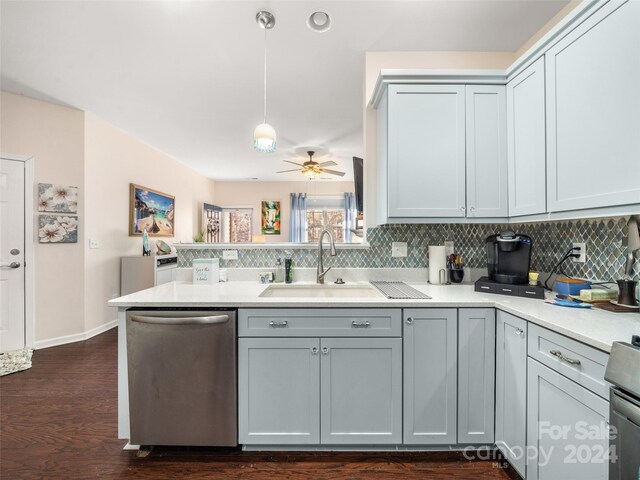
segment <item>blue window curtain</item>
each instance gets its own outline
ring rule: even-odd
[[[290,193],[290,218],[289,241],[297,243],[307,243],[307,221],[306,217],[307,203],[307,195],[303,193]]]
[[[353,234],[351,230],[356,228],[356,222],[357,210],[356,201],[354,193],[350,192],[344,192],[344,207],[345,211],[344,220],[344,239],[346,243],[351,243],[353,239]]]

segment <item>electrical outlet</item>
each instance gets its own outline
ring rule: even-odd
[[[572,246],[575,247],[580,247],[580,251],[578,252],[573,252],[578,254],[579,252],[580,256],[579,258],[573,257],[573,262],[578,263],[585,263],[586,261],[586,243],[573,242]]]
[[[407,243],[405,242],[392,242],[392,257],[397,257],[401,258],[403,257],[407,257]]]
[[[99,240],[95,239],[90,239],[89,242],[89,248],[92,249],[98,249],[100,245],[99,244]]]
[[[445,250],[445,255],[448,256],[454,253],[455,252],[454,247],[454,242],[452,241],[446,241],[444,242]]]
[[[225,260],[238,260],[238,251],[236,250],[223,250],[223,257],[221,257]]]

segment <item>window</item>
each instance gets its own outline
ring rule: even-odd
[[[253,209],[247,208],[222,208],[222,242],[229,243],[248,243],[252,242],[252,219]]]
[[[307,213],[306,211],[308,242],[318,242],[321,232],[326,228],[332,233],[336,242],[344,242],[344,198],[340,197],[326,196],[320,196],[316,197],[308,197],[307,204]]]

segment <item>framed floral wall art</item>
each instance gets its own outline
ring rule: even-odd
[[[43,183],[38,183],[38,211],[43,212],[76,213],[78,202],[78,187],[72,186],[67,186]]]
[[[129,236],[141,236],[146,229],[149,236],[168,237],[174,237],[175,213],[175,197],[161,192],[134,184],[130,184],[130,203]]]
[[[280,201],[262,201],[262,233],[266,235],[280,235],[281,231],[281,218]]]
[[[78,216],[74,215],[39,215],[39,229],[38,231],[39,243],[78,243]]]

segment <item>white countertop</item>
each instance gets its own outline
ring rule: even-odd
[[[594,308],[586,309],[560,307],[548,304],[540,300],[475,292],[473,285],[457,285],[437,286],[426,283],[406,282],[416,289],[429,295],[433,299],[417,300],[390,300],[381,295],[374,298],[264,298],[258,297],[268,286],[254,282],[231,282],[212,285],[195,285],[184,282],[173,282],[108,301],[111,307],[169,307],[186,306],[219,307],[272,307],[347,307],[374,308],[477,307],[495,307],[609,353],[613,341],[630,341],[632,334],[640,334],[640,313],[613,313]]]

